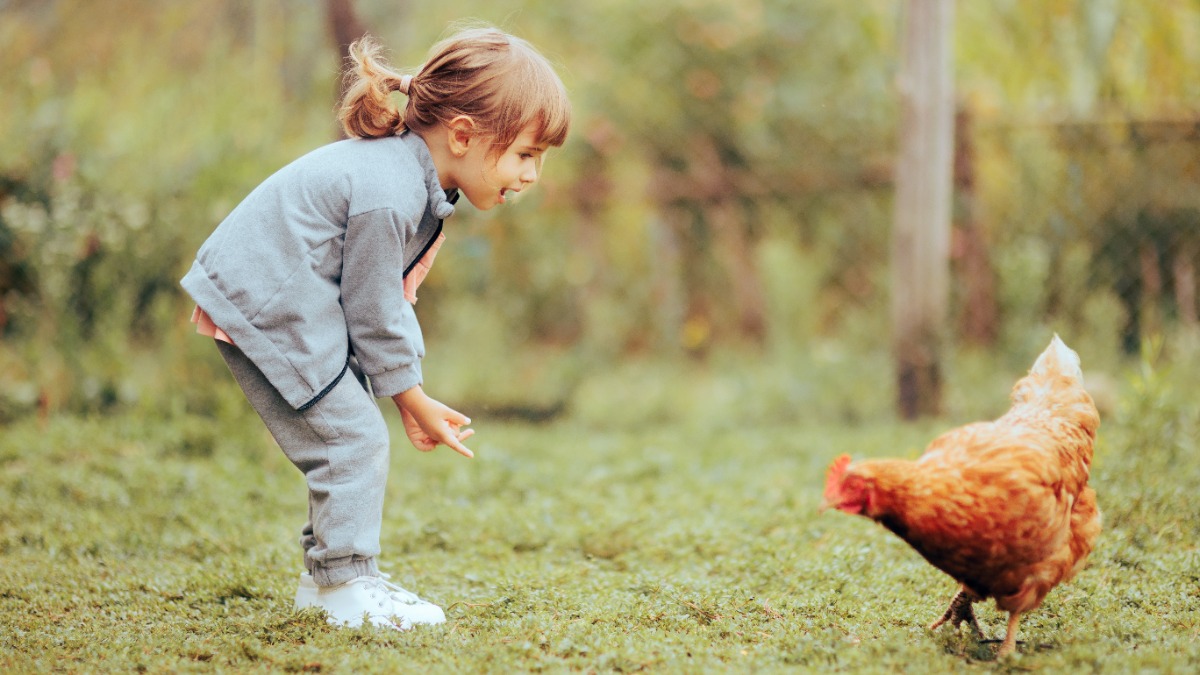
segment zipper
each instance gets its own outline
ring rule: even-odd
[[[402,276],[406,277],[425,256],[429,250],[437,240],[443,229],[444,220],[439,219],[434,232],[430,238],[425,244],[416,257],[405,269]],[[448,195],[448,201],[452,204],[456,203],[460,193],[456,188],[451,195]]]
[[[406,277],[425,256],[429,250],[437,240],[443,229],[443,221],[439,220],[434,232],[413,261],[406,268],[403,273],[403,277]]]

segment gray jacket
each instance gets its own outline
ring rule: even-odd
[[[350,356],[354,354],[377,396],[391,396],[421,383],[420,359],[424,356],[423,338],[411,305],[403,296],[403,278],[430,246],[455,208],[440,185],[428,147],[418,134],[409,133],[372,140],[352,139],[329,144],[304,155],[265,180],[230,213],[200,248],[195,261],[181,283],[190,295],[294,408],[301,410],[313,405],[345,375]]]

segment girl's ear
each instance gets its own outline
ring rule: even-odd
[[[456,157],[463,157],[468,151],[472,143],[476,142],[476,123],[469,117],[464,114],[454,118],[447,124],[448,142],[451,153]]]

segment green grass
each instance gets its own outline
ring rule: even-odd
[[[396,435],[386,509],[382,564],[397,580],[447,608],[448,623],[400,634],[329,628],[315,611],[293,612],[290,599],[300,566],[296,536],[306,508],[303,482],[248,412],[227,412],[219,422],[187,416],[162,424],[133,414],[20,422],[4,429],[0,445],[0,672],[172,671],[379,672],[643,671],[660,672],[959,672],[963,670],[1193,672],[1200,664],[1200,473],[1192,395],[1175,408],[1143,391],[1138,406],[1104,423],[1093,476],[1107,524],[1088,568],[1022,621],[1017,658],[992,664],[993,643],[981,644],[964,632],[925,630],[955,592],[954,584],[889,533],[865,519],[817,511],[825,465],[835,454],[914,456],[945,423],[800,423],[771,426],[665,422],[605,426],[580,416],[539,427],[477,421],[474,462],[446,452],[419,454]],[[990,603],[977,611],[990,638],[1002,637],[1005,619]]]

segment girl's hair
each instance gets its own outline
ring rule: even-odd
[[[557,147],[564,143],[570,126],[571,109],[564,86],[548,61],[527,42],[493,28],[473,28],[462,31],[434,45],[425,64],[409,79],[388,67],[381,56],[381,46],[369,36],[354,43],[349,50],[348,84],[338,117],[348,137],[370,138],[396,135],[407,129],[420,133],[464,115],[476,122],[475,135],[492,137],[498,153],[506,149],[529,124],[537,124],[538,141]],[[396,90],[407,94],[408,100],[401,112],[390,95]]]

